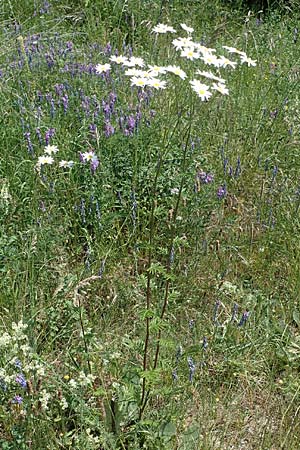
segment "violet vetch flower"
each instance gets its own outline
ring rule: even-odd
[[[235,171],[234,177],[236,178],[240,175],[241,171],[241,166],[240,157],[238,157],[237,161],[237,165]]]
[[[192,358],[193,357],[188,357],[187,359],[189,370],[189,381],[192,382],[193,380],[194,375],[196,367]]]
[[[22,364],[20,360],[18,359],[16,359],[14,364],[17,369],[21,370],[22,368]]]
[[[27,383],[25,377],[23,373],[21,373],[17,375],[15,381],[19,384],[24,388],[28,387],[27,386]]]
[[[238,324],[239,328],[240,327],[246,324],[247,321],[249,317],[250,313],[247,309],[242,315],[240,322]]]
[[[21,403],[22,405],[23,399],[20,395],[14,395],[16,396],[12,399],[12,403],[20,405]]]
[[[64,113],[66,113],[68,108],[68,95],[66,94],[62,96],[62,100],[64,111]]]
[[[92,173],[96,173],[95,172],[99,165],[99,160],[96,154],[95,153],[90,161],[90,165]]]
[[[51,139],[54,135],[55,133],[55,129],[53,128],[48,129],[45,133],[45,144],[47,145],[49,144]]]
[[[227,194],[227,191],[225,183],[224,185],[220,186],[217,191],[217,196],[219,200],[221,200],[225,198]]]
[[[204,172],[205,171],[200,171],[197,173],[197,177],[202,184],[208,184],[212,182],[214,178],[212,174]]]
[[[108,137],[114,134],[115,130],[111,123],[107,120],[105,121],[104,130],[105,136]]]
[[[234,303],[232,311],[231,322],[234,322],[236,319],[237,314],[238,310],[238,306],[237,303]]]
[[[25,137],[27,142],[28,152],[32,154],[34,153],[33,146],[31,140],[31,136],[30,132],[25,132],[24,134],[24,138]]]

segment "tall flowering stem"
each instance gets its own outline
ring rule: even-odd
[[[168,258],[166,268],[166,282],[164,295],[164,299],[160,315],[160,321],[164,318],[168,304],[170,285],[171,281],[172,259],[172,255],[174,251],[174,240],[176,236],[176,221],[183,188],[187,158],[187,154],[191,133],[193,111],[193,107],[189,117],[191,118],[186,132],[182,166],[182,176],[179,190],[172,220],[172,224],[170,237],[170,241],[168,249]],[[140,420],[147,404],[150,394],[150,389],[146,390],[146,381],[144,377],[143,379],[142,396],[139,416]],[[144,352],[144,360],[143,371],[147,370],[147,362],[149,338],[150,338],[149,332],[150,318],[146,317],[146,334]],[[150,287],[151,277],[149,269],[152,261],[151,252],[151,244],[149,254],[151,259],[148,259],[147,297],[147,311],[150,307],[151,289]],[[159,328],[156,341],[157,341],[153,366],[153,371],[157,368],[160,350],[161,330]],[[154,208],[155,202],[152,200],[151,220],[152,228],[153,230]],[[152,245],[153,237],[153,233],[151,233],[151,225],[150,228],[151,243]],[[160,157],[159,164],[159,169],[160,169],[163,158]],[[155,182],[155,188],[159,172],[157,171]]]
[[[150,268],[151,268],[153,256],[152,253],[155,226],[155,219],[154,215],[156,203],[155,200],[155,192],[157,188],[157,184],[163,161],[171,142],[173,136],[178,126],[181,117],[178,117],[174,127],[167,141],[167,133],[168,129],[166,128],[164,133],[162,151],[158,157],[157,168],[152,188],[152,199],[149,223],[149,239],[148,241],[149,247],[147,265],[147,276],[146,299],[146,305],[147,313],[150,309],[151,303],[151,282],[152,276]],[[148,367],[148,353],[150,337],[150,319],[149,314],[146,315],[146,327],[143,357],[143,371],[145,372]],[[143,376],[141,403],[139,415],[140,420],[147,402],[146,385],[146,380]]]

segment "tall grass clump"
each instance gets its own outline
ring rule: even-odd
[[[267,15],[232,11],[221,2],[190,2],[190,20],[187,25],[187,6],[178,1],[79,2],[29,1],[22,8],[13,0],[1,9],[0,90],[2,156],[0,170],[1,248],[0,309],[1,313],[0,358],[0,442],[3,449],[187,449],[243,448],[248,449],[297,448],[299,401],[299,246],[298,242],[299,216],[299,70],[297,15],[276,8]]]

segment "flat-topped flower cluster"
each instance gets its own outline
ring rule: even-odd
[[[192,78],[189,82],[193,91],[197,94],[202,101],[207,101],[212,95],[214,91],[224,95],[229,95],[229,90],[226,85],[226,80],[220,75],[220,69],[226,68],[235,69],[239,64],[247,64],[248,67],[252,66],[256,66],[256,61],[247,56],[245,52],[226,45],[222,46],[225,52],[238,57],[237,61],[230,59],[225,55],[216,55],[216,49],[207,47],[198,42],[193,41],[191,35],[195,30],[185,24],[181,24],[182,29],[186,31],[188,35],[187,37],[180,37],[173,40],[172,45],[176,51],[180,52],[180,56],[186,60],[214,67],[217,73],[203,70],[196,70],[196,74],[214,82],[209,85],[198,79]],[[106,63],[96,65],[95,69],[97,74],[105,73],[112,70],[112,64],[122,65],[126,69],[124,74],[130,77],[131,82],[131,86],[136,86],[140,88],[150,87],[158,90],[167,88],[167,81],[158,77],[168,74],[173,74],[184,80],[188,79],[188,75],[179,65],[169,65],[163,66],[146,64],[143,58],[132,56],[128,58],[122,55],[114,55],[110,57],[110,64]],[[171,26],[163,24],[159,24],[152,29],[155,34],[176,33],[176,30]]]

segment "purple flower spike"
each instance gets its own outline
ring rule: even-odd
[[[19,405],[23,402],[23,398],[21,396],[17,395],[13,398],[12,403],[14,403]]]
[[[226,197],[227,193],[227,190],[225,185],[221,186],[220,186],[217,191],[217,196],[219,200],[221,200]]]
[[[246,310],[242,315],[241,319],[238,325],[240,327],[246,324],[247,321],[249,317],[250,313],[250,312]]]
[[[91,160],[90,163],[92,173],[94,173],[98,167],[99,165],[99,160],[97,156],[98,155],[94,155]]]
[[[24,388],[28,387],[27,386],[27,383],[25,378],[23,374],[21,373],[17,375],[15,381],[19,384]]]

